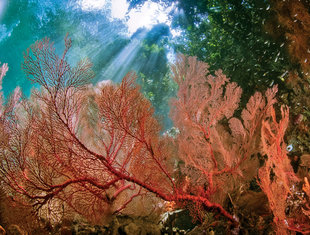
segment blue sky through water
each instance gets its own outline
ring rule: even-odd
[[[21,69],[21,64],[23,60],[23,53],[32,43],[44,37],[48,37],[55,42],[56,51],[61,52],[63,48],[63,40],[67,31],[73,40],[73,46],[70,55],[69,61],[74,63],[80,59],[87,56],[96,64],[102,65],[102,71],[98,71],[96,81],[107,79],[113,79],[115,71],[119,71],[117,60],[129,62],[134,57],[139,43],[132,42],[123,46],[120,50],[116,50],[117,54],[109,58],[103,57],[103,50],[108,50],[115,41],[129,40],[132,35],[140,28],[145,28],[148,30],[158,23],[164,23],[170,26],[171,22],[169,17],[169,13],[174,8],[165,8],[159,4],[147,2],[139,9],[131,9],[128,13],[128,8],[129,4],[124,0],[47,0],[43,1],[37,0],[0,0],[0,62],[9,64],[9,70],[3,82],[3,91],[5,96],[12,92],[16,86],[20,86],[25,94],[28,96],[33,85],[27,80],[25,75]],[[178,32],[171,30],[172,35],[177,35]],[[128,70],[123,67],[124,73]]]

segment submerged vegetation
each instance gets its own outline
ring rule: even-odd
[[[59,41],[54,45],[49,38],[39,39],[26,50],[22,59],[22,69],[27,78],[34,86],[23,95],[18,85],[10,96],[4,82],[11,68],[12,57],[8,56],[9,64],[3,63],[0,68],[1,95],[0,100],[0,199],[0,233],[5,230],[10,234],[16,231],[32,234],[176,234],[289,234],[310,232],[310,192],[309,113],[310,19],[308,0],[272,1],[251,0],[241,1],[155,1],[170,9],[170,24],[160,23],[149,28],[141,28],[131,35],[122,36],[111,29],[125,30],[124,20],[111,20],[105,8],[101,25],[95,22],[100,13],[92,14],[88,11],[82,20],[74,18],[80,10],[73,7],[69,13],[64,10],[49,13],[55,16],[47,24],[58,24],[64,16],[70,20],[61,26],[68,30],[67,23],[76,26],[83,22],[94,28],[65,37],[62,53]],[[94,34],[95,28],[110,34],[100,43]],[[149,0],[130,1],[129,9],[143,7]],[[88,54],[95,64],[80,56]],[[172,52],[178,52],[174,59],[169,58]],[[9,16],[4,16],[4,22],[12,21]],[[182,32],[177,36],[172,34],[172,30]],[[89,40],[85,42],[80,38],[88,36]],[[6,53],[0,57],[5,62]]]

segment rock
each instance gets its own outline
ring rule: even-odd
[[[175,230],[180,234],[184,234],[188,231],[192,230],[196,225],[196,224],[192,222],[192,218],[188,210],[177,210],[175,211],[171,211],[164,214],[163,214],[161,223],[163,228],[163,232],[169,234],[173,234],[175,233],[174,229]]]
[[[75,221],[63,223],[59,230],[57,234],[64,235],[69,235],[73,234],[78,235],[130,235],[136,234],[139,235],[161,235],[161,226],[155,223],[144,218],[134,218],[127,216],[113,216],[110,223],[105,225],[93,225],[85,221]]]
[[[137,220],[132,221],[134,222],[129,222],[128,224],[124,223],[123,225],[118,228],[118,234],[129,235],[135,234],[144,235],[159,235],[161,234],[160,227],[156,225],[143,221]]]
[[[137,226],[135,223],[129,223],[129,224],[124,226],[124,230],[125,234],[143,234],[141,230],[142,230],[142,228]]]
[[[106,233],[105,234],[106,230],[104,226],[96,225],[92,225],[88,223],[85,221],[73,221],[70,227],[72,229],[70,229],[72,233],[71,234],[80,235],[93,235],[114,234],[112,233]],[[70,226],[66,226],[64,227],[68,227]],[[68,235],[70,234],[71,233],[68,233]],[[115,234],[117,234],[116,232]]]
[[[111,230],[110,234],[113,235],[117,235],[118,233],[118,229],[120,224],[119,223],[118,219],[115,217],[113,217],[112,222],[111,221],[109,228],[110,226],[110,232]]]

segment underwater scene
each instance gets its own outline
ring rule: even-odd
[[[0,0],[0,235],[68,235],[72,234],[143,235],[173,235],[259,234],[263,235],[310,234],[310,0],[37,0]]]

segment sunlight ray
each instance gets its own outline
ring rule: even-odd
[[[142,42],[148,32],[144,31],[141,34],[139,38],[134,38],[109,64],[102,74],[101,79],[110,79],[116,82],[120,82],[124,75],[131,69],[130,66],[136,57]]]

